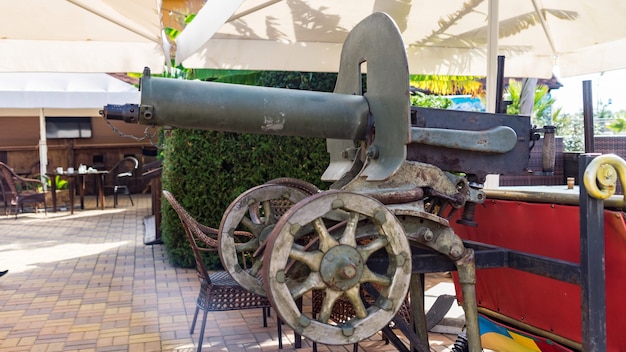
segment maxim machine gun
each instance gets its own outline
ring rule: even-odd
[[[456,210],[463,210],[458,222],[474,227],[473,209],[486,198],[482,188],[487,174],[521,174],[528,164],[530,143],[536,133],[531,127],[529,117],[418,108],[410,108],[408,64],[403,42],[395,24],[386,14],[376,13],[365,19],[350,32],[343,47],[339,72],[334,93],[327,93],[204,82],[152,78],[147,68],[141,81],[141,104],[107,105],[102,112],[106,118],[157,126],[290,136],[326,138],[331,161],[322,179],[333,183],[329,191],[321,191],[301,180],[282,179],[252,188],[237,198],[225,212],[220,228],[220,256],[225,268],[241,285],[257,293],[267,295],[283,321],[298,333],[315,341],[328,344],[349,344],[365,339],[388,325],[405,301],[416,265],[414,250],[435,251],[448,258],[458,270],[471,352],[480,350],[475,293],[475,272],[474,253],[453,231],[449,223]],[[351,305],[355,315],[340,324],[330,324],[333,308],[340,299]],[[303,311],[298,300],[311,291],[321,292],[321,307],[314,315]],[[250,252],[254,263],[247,271],[241,261],[241,252]],[[242,228],[254,235],[242,241],[234,232]],[[422,292],[411,291],[411,303],[418,306]],[[361,81],[365,65],[367,69],[367,91],[363,92]],[[418,327],[425,326],[423,314],[414,314]],[[289,204],[286,212],[279,210]]]

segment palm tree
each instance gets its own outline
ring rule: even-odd
[[[556,100],[550,96],[549,89],[546,85],[538,84],[535,89],[533,110],[531,114],[532,122],[533,125],[542,126],[553,125],[555,118],[559,115],[561,110],[560,108],[555,111],[551,110],[552,106]],[[522,82],[514,79],[510,79],[508,87],[505,92],[505,96],[512,102],[507,108],[507,114],[520,114],[520,106],[522,90]]]

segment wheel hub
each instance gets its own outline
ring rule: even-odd
[[[323,256],[320,267],[320,274],[322,279],[329,288],[340,291],[345,291],[358,283],[363,273],[363,269],[364,265],[362,257],[356,248],[346,245],[338,245],[328,250]]]

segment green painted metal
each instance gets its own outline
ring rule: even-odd
[[[152,77],[145,74],[141,80],[141,102],[138,120],[141,124],[212,130],[228,132],[343,139],[362,139],[366,132],[369,109],[366,100],[361,96],[284,89],[209,82],[180,80]]]
[[[415,127],[411,128],[411,142],[455,149],[464,150],[487,153],[499,153],[501,154],[509,152],[517,145],[517,134],[511,127],[505,126],[498,126],[487,130],[481,131],[455,130],[428,128],[421,128]]]
[[[372,181],[388,179],[406,159],[406,146],[409,142],[410,114],[410,95],[408,63],[403,41],[399,30],[394,21],[385,13],[375,13],[365,19],[352,29],[343,45],[337,84],[334,92],[338,94],[363,94],[368,102],[374,129],[370,130],[366,143],[368,162],[361,175]],[[353,166],[344,150],[355,146],[345,141],[335,141],[329,140],[328,149],[331,156],[331,164],[322,177],[326,181],[337,180]],[[367,91],[363,92],[361,84],[361,73],[367,71]]]

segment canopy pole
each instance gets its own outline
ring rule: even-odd
[[[224,24],[270,5],[279,1],[275,0],[258,6],[245,12],[235,15],[235,13],[245,0],[233,0],[224,2],[219,0],[208,0],[203,6],[197,14],[193,21],[188,24],[176,39],[177,44],[176,48],[175,65],[179,64],[199,50]]]
[[[487,39],[488,43],[487,50],[487,73],[485,81],[486,83],[486,112],[491,113],[496,113],[497,60],[498,52],[497,53],[498,42],[499,18],[498,0],[488,0],[488,26]],[[490,174],[486,176],[485,185],[486,188],[495,188],[499,187],[499,174]]]
[[[582,82],[583,84],[583,114],[584,136],[584,145],[585,153],[595,153],[594,136],[594,127],[592,89],[592,80],[586,80]]]
[[[40,134],[39,146],[40,168],[40,177],[42,182],[44,186],[44,190],[47,190],[47,183],[45,177],[47,170],[47,163],[48,159],[47,154],[46,126],[44,108],[40,108],[39,120]]]
[[[487,56],[486,96],[486,111],[490,113],[495,113],[496,105],[496,85],[497,79],[496,75],[497,69],[498,42],[499,30],[499,0],[489,0],[488,5],[488,28],[487,41],[488,39]]]

